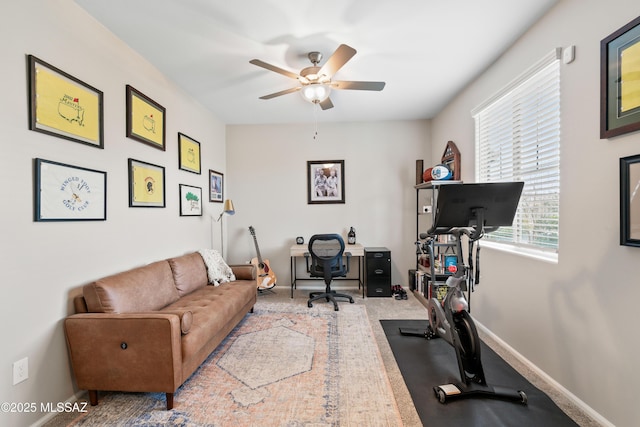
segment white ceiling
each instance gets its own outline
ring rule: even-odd
[[[79,5],[227,124],[295,123],[301,122],[401,120],[431,118],[456,94],[493,61],[559,0],[322,0],[75,0]],[[382,92],[344,90],[332,92],[331,98],[335,107],[324,111],[302,99],[298,92],[268,100],[258,97],[295,86],[297,81],[248,63],[255,58],[297,73],[310,64],[306,53],[320,50],[326,60],[341,43],[352,46],[358,52],[333,78],[339,80],[385,81],[386,86]],[[135,87],[144,93],[145,87]]]

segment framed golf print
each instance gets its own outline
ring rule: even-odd
[[[165,140],[165,133],[166,111],[162,106],[128,84],[126,87],[126,136],[133,139],[164,151],[166,149]]]
[[[36,158],[35,163],[35,198],[34,221],[97,221],[106,220],[106,195],[107,173],[102,171]]]
[[[30,130],[43,133],[99,148],[104,148],[103,111],[103,92],[87,84],[65,72],[43,61],[32,55],[28,55],[29,77]]]
[[[600,138],[605,139],[640,130],[640,81],[637,77],[640,73],[640,16],[633,20],[601,41],[601,82],[600,86],[601,110]]]
[[[182,133],[178,133],[179,161],[179,169],[198,174],[201,174],[201,147],[200,143],[193,139]]]
[[[183,184],[179,184],[180,204],[180,216],[202,216],[202,188]]]
[[[154,207],[165,208],[165,168],[160,166],[129,158],[128,160],[129,188],[129,207]]]

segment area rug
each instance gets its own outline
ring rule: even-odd
[[[345,304],[336,313],[330,305],[319,305],[309,309],[304,301],[287,303],[264,302],[257,305],[207,359],[203,364],[175,393],[173,410],[165,410],[165,393],[127,393],[101,392],[99,404],[71,422],[72,426],[284,426],[402,426],[401,420],[364,306]]]
[[[428,324],[427,320],[380,320],[382,326],[418,413],[423,424],[431,427],[446,426],[501,427],[529,427],[549,426],[558,427],[577,427],[576,423],[568,416],[543,392],[529,382],[482,341],[481,346],[481,356],[486,380],[489,385],[506,387],[525,391],[528,401],[527,405],[509,401],[481,398],[453,400],[444,404],[440,403],[433,390],[433,386],[459,382],[460,377],[454,348],[443,339],[427,340],[423,337],[400,335],[399,328],[425,330]]]

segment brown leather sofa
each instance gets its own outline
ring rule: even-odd
[[[256,274],[254,265],[231,266],[237,280],[216,286],[208,285],[207,270],[200,254],[197,252],[157,262],[97,280],[83,287],[83,294],[74,299],[75,314],[68,316],[63,323],[72,366],[78,388],[89,392],[90,404],[98,404],[98,391],[166,392],[166,409],[172,409],[174,393],[189,377],[248,312],[252,312],[257,297]]]

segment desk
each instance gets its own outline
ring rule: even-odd
[[[323,280],[322,278],[302,277],[297,277],[297,268],[296,257],[304,257],[308,252],[308,245],[306,244],[298,245],[300,244],[295,244],[290,247],[291,287],[291,298],[293,298],[293,291],[296,287],[296,282],[299,280]],[[358,280],[358,289],[362,289],[364,299],[365,293],[364,285],[362,281],[362,273],[363,263],[362,261],[365,255],[364,246],[356,243],[357,244],[351,244],[345,245],[345,253],[350,252],[352,257],[356,257],[358,260],[358,273],[357,278],[336,278],[333,280]]]

